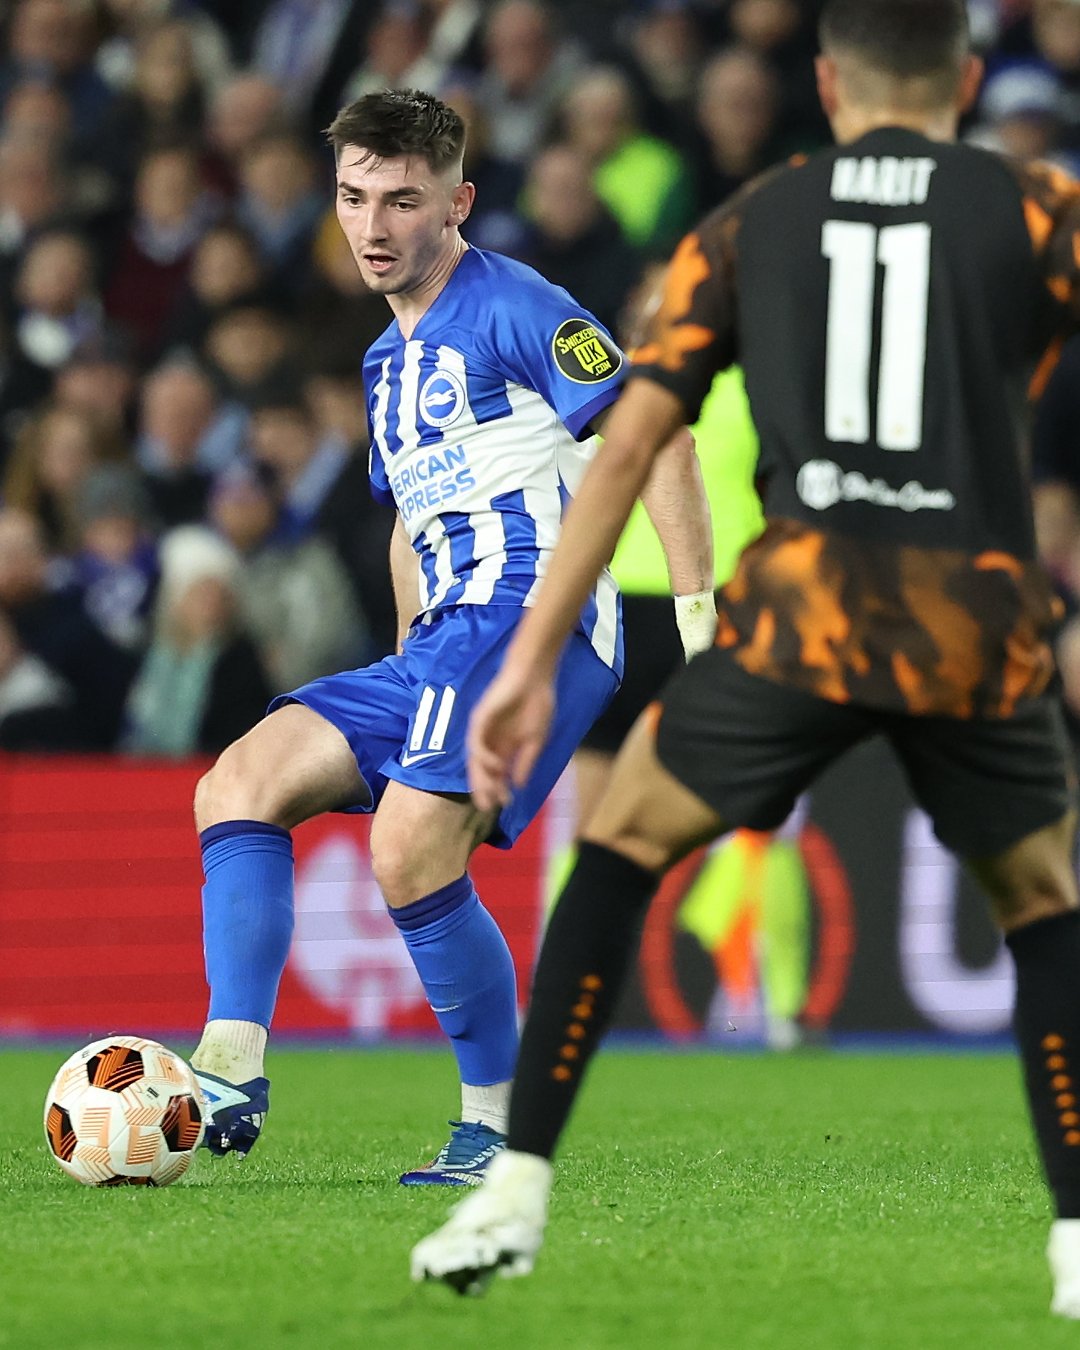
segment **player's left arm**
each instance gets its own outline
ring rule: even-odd
[[[683,240],[667,272],[663,301],[646,342],[635,354],[636,369],[604,424],[604,439],[581,482],[563,522],[561,535],[535,603],[520,623],[500,671],[475,711],[470,728],[470,783],[478,805],[484,810],[506,801],[513,785],[525,781],[544,743],[553,705],[552,681],[561,650],[599,574],[609,560],[634,503],[644,489],[662,448],[696,416],[716,370],[731,364],[735,356],[734,299],[729,232],[722,214]]]
[[[640,498],[663,546],[675,605],[677,626],[687,661],[712,646],[716,633],[715,574],[714,548],[711,512],[692,432],[683,426],[657,454]],[[607,409],[590,424],[600,435],[611,410]]]
[[[677,625],[687,661],[712,646],[716,631],[717,617],[714,593],[713,533],[710,509],[692,433],[684,426],[658,451],[640,497],[662,543],[674,596]]]

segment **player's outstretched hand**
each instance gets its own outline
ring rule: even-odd
[[[546,739],[554,708],[554,692],[550,681],[504,667],[489,687],[473,712],[468,733],[468,767],[470,787],[476,807],[483,812],[497,809],[507,804],[513,789],[526,782]]]

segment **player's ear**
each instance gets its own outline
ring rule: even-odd
[[[455,187],[451,200],[450,210],[446,222],[447,226],[458,227],[467,219],[471,211],[476,193],[475,185],[470,182],[464,181]]]
[[[978,56],[973,54],[966,57],[958,89],[957,105],[961,114],[965,113],[973,107],[978,97],[982,84],[985,70],[984,63]]]
[[[829,56],[823,54],[815,57],[815,70],[817,89],[820,102],[827,119],[832,120],[837,110],[839,102],[838,81],[838,74],[835,61]]]

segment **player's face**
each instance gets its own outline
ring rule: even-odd
[[[474,191],[471,184],[460,182],[460,174],[453,168],[438,174],[419,156],[380,160],[368,156],[359,147],[345,146],[338,164],[337,215],[365,283],[374,291],[387,295],[412,292],[438,271],[441,261],[457,247],[457,229],[469,213]]]

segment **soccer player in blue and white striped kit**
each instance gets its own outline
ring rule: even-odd
[[[210,1006],[206,1029],[192,1061],[208,1100],[207,1145],[216,1153],[246,1154],[259,1135],[269,1105],[263,1055],[293,925],[291,827],[329,809],[374,812],[371,845],[374,874],[460,1067],[462,1117],[434,1161],[400,1178],[406,1184],[470,1184],[502,1145],[517,1044],[515,973],[505,940],[473,888],[466,866],[479,842],[508,848],[539,808],[582,737],[618,686],[622,656],[618,590],[602,575],[561,664],[553,732],[529,781],[498,814],[476,812],[468,795],[464,738],[470,712],[497,669],[525,606],[531,605],[558,537],[562,514],[593,452],[597,425],[620,391],[624,359],[606,331],[568,295],[523,265],[467,246],[460,233],[475,193],[462,176],[464,125],[456,113],[426,93],[399,91],[372,94],[343,109],[328,132],[337,160],[337,213],[366,284],[387,296],[394,320],[364,358],[374,495],[398,509],[390,560],[399,620],[399,652],[369,667],[322,678],[275,700],[263,722],[226,750],[197,787],[195,808],[204,864],[203,917]],[[710,645],[715,627],[708,511],[692,450],[679,440],[662,459],[645,498],[667,550],[684,638],[690,651]]]

